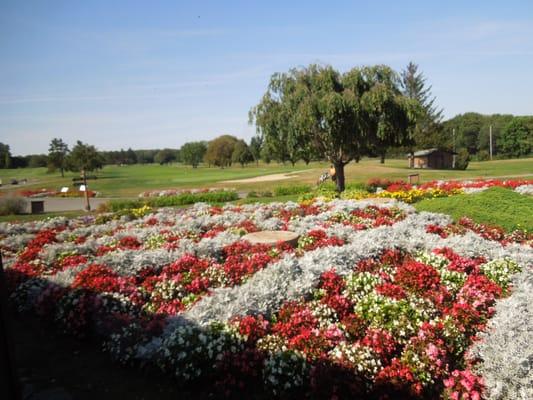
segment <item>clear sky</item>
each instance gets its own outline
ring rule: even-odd
[[[0,142],[9,144],[13,155],[46,153],[51,139],[58,136],[71,145],[78,139],[102,149],[179,147],[187,141],[208,140],[225,133],[248,139],[256,132],[248,123],[248,111],[262,96],[273,73],[312,63],[329,64],[342,71],[361,65],[385,63],[400,71],[411,60],[417,63],[433,88],[433,93],[447,118],[463,112],[533,114],[533,1],[330,1],[110,1],[12,1],[0,0]]]

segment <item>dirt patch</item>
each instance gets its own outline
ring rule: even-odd
[[[251,178],[231,180],[222,181],[221,183],[252,183],[284,180],[293,178],[298,177],[298,174],[306,171],[297,171],[289,173],[283,173],[267,175]]]

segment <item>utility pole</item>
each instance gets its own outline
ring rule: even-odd
[[[452,169],[455,169],[456,161],[456,156],[455,151],[456,153],[455,138],[455,128],[452,129],[453,141],[453,148],[452,165]]]
[[[89,201],[88,191],[87,182],[86,173],[85,169],[82,169],[82,173],[84,189],[85,203],[86,203],[85,208],[86,211],[90,211],[91,209]]]
[[[492,125],[489,125],[489,145],[490,155],[490,159],[491,161],[493,157],[493,153],[492,136]]]

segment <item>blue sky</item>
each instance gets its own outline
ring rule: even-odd
[[[438,104],[447,118],[463,112],[533,114],[533,1],[390,1],[370,2],[352,1],[239,1],[143,1],[0,1],[0,142],[9,144],[13,154],[46,153],[51,139],[59,136],[71,145],[78,139],[102,149],[179,147],[187,141],[208,140],[225,133],[248,139],[256,132],[248,123],[248,110],[259,101],[273,73],[312,63],[329,64],[342,71],[361,65],[385,63],[400,71],[411,60],[417,63],[431,85]]]

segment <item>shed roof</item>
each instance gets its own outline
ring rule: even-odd
[[[446,153],[455,154],[453,151],[445,150],[437,148],[432,148],[430,149],[420,150],[416,152],[413,153],[414,156],[426,156],[438,151],[444,152]]]

